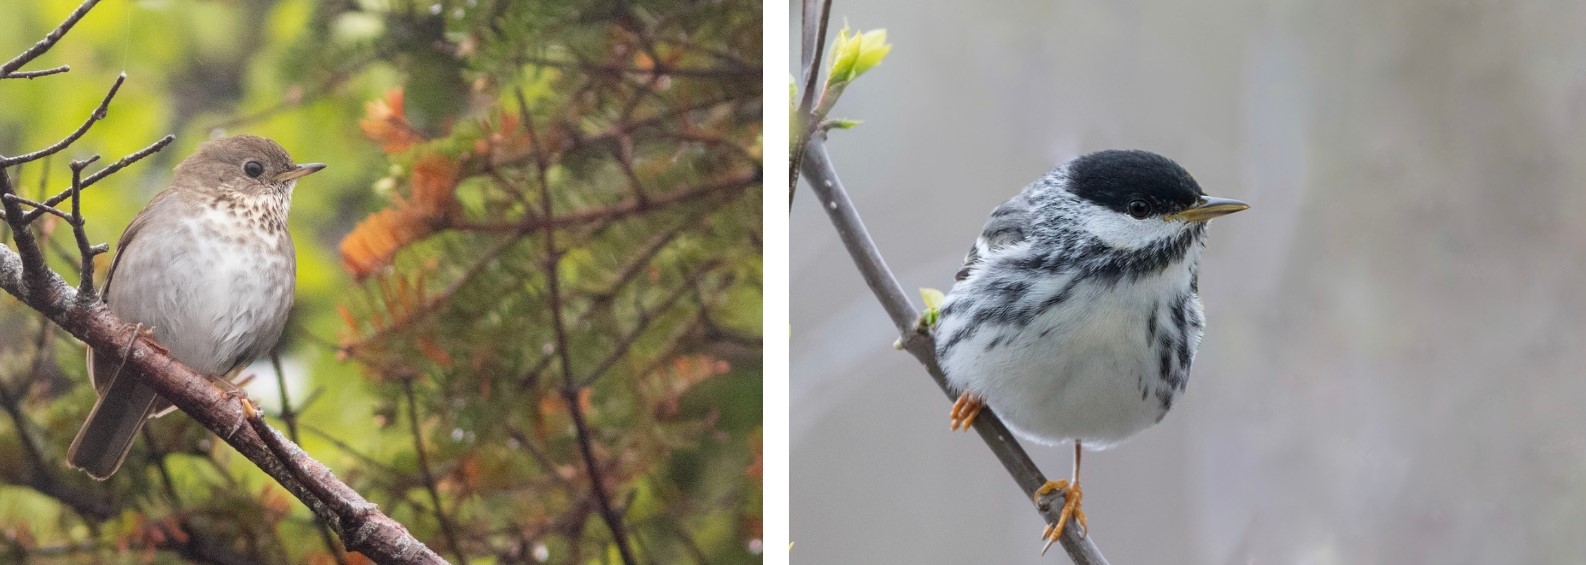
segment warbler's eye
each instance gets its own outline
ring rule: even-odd
[[[250,177],[256,178],[260,176],[264,173],[264,165],[258,161],[247,161],[244,166],[244,172]]]
[[[1137,219],[1143,219],[1150,215],[1151,211],[1151,205],[1143,200],[1134,200],[1129,203],[1127,210],[1128,214]]]

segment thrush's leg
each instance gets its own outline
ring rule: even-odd
[[[1065,499],[1057,524],[1048,524],[1043,531],[1042,538],[1047,541],[1042,551],[1043,556],[1060,537],[1071,518],[1079,523],[1081,537],[1088,535],[1088,527],[1085,515],[1081,507],[1082,492],[1079,482],[1082,450],[1080,443],[1076,439],[1072,481],[1062,479],[1047,482],[1033,496],[1039,505],[1043,497],[1059,492]]]
[[[966,391],[960,395],[954,404],[950,412],[951,430],[968,430],[984,406],[983,400],[978,396]]]
[[[246,367],[240,364],[226,374],[210,378],[221,390],[223,395],[240,403],[246,411],[252,405],[251,400],[247,394],[245,388],[256,377],[252,372],[244,375],[240,372]]]

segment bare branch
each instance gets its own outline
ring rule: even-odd
[[[71,200],[71,215],[69,219],[78,248],[81,261],[80,270],[79,299],[90,301],[97,299],[94,281],[95,257],[108,250],[108,246],[102,244],[96,246],[91,243],[85,228],[86,223],[81,214],[80,196],[82,185],[81,170],[99,159],[98,155],[86,160],[75,160],[69,164],[72,171]]]
[[[917,330],[919,315],[885,262],[843,187],[824,145],[824,140],[817,136],[810,139],[803,165],[806,181],[815,193],[821,208],[827,211],[833,225],[867,284],[885,309],[900,334],[903,347],[921,363],[950,400],[955,397],[936,361],[934,339],[931,334]],[[997,416],[988,407],[975,420],[973,426],[1021,489],[1032,497],[1046,482],[1046,478]],[[1106,560],[1088,536],[1082,536],[1077,528],[1069,527],[1061,534],[1060,543],[1077,565],[1105,564]],[[1060,505],[1036,503],[1037,510],[1048,523],[1057,523]]]
[[[244,398],[240,415],[247,424],[230,437],[221,437],[236,447],[301,500],[316,502],[308,505],[339,533],[349,549],[363,553],[380,563],[443,564],[445,560],[416,539],[399,523],[385,515],[378,508],[335,477],[331,471],[265,423],[262,413]],[[253,439],[265,449],[264,456],[256,460],[252,445],[244,451],[233,438]],[[227,396],[211,386],[212,391],[223,397]],[[233,401],[224,403],[234,406],[239,403]],[[270,464],[261,463],[267,457]]]
[[[105,118],[107,114],[108,106],[126,79],[126,73],[121,72],[101,102],[84,122],[77,129],[67,136],[54,144],[34,152],[13,157],[0,158],[0,167],[11,166],[40,159],[57,152],[71,145],[91,128],[94,123]]]
[[[4,211],[5,220],[11,228],[13,241],[17,247],[17,261],[14,273],[18,278],[17,292],[32,296],[49,292],[51,288],[48,284],[48,271],[42,249],[32,230],[28,229],[28,220],[19,206],[18,197],[6,167],[0,165],[0,210]],[[12,273],[5,269],[5,255],[0,255],[0,280],[7,278]],[[40,209],[35,209],[34,213],[42,213]]]
[[[8,201],[27,205],[42,211],[56,216],[69,222],[73,218],[67,213],[51,206],[11,193],[0,195],[0,197]]]
[[[97,4],[99,0],[86,0],[59,25],[34,45],[22,53],[0,66],[0,79],[14,74],[17,69],[45,53]]]
[[[174,135],[167,135],[155,142],[82,179],[76,192],[83,190],[104,178],[163,149],[175,140]],[[47,199],[44,204],[51,206],[56,206],[72,196],[74,190],[69,188]],[[27,213],[23,218],[24,223],[33,221],[45,211],[37,209]]]
[[[459,542],[450,518],[446,514],[423,440],[423,436],[419,422],[419,416],[414,389],[414,378],[404,376],[403,381],[405,395],[408,406],[410,425],[422,480],[433,505],[433,512],[450,547],[455,554],[460,564],[467,565],[468,561],[465,553]]]
[[[21,79],[23,78],[30,79],[62,73],[69,72],[71,66],[67,65],[63,65],[53,68],[35,71],[26,71],[14,72],[5,76],[0,76],[0,79]]]

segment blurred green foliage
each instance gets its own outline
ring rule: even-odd
[[[0,82],[0,153],[15,154],[51,144],[81,123],[120,71],[129,76],[106,118],[49,166],[24,168],[16,182],[25,196],[63,188],[67,160],[97,154],[110,161],[174,132],[176,144],[85,192],[85,212],[94,240],[113,242],[143,202],[167,184],[174,164],[211,135],[249,133],[274,138],[300,161],[323,161],[331,167],[298,185],[290,224],[298,244],[298,303],[281,354],[299,441],[307,451],[454,563],[615,562],[615,538],[598,511],[566,397],[589,423],[588,443],[633,551],[645,562],[743,562],[756,559],[759,532],[760,336],[759,2],[545,3],[475,0],[418,4],[397,1],[161,2],[103,2],[30,69],[71,64],[70,74]],[[38,317],[8,297],[0,299],[0,384],[21,413],[0,421],[0,557],[39,563],[141,562],[338,562],[303,506],[181,414],[156,420],[117,477],[98,484],[60,465],[65,448],[94,399],[83,373],[81,343],[45,332]],[[10,2],[0,23],[0,58],[24,50],[76,8],[75,2]],[[255,365],[248,392],[275,416],[283,409],[275,371],[266,361]],[[546,224],[555,226],[563,335],[558,336],[549,291]],[[56,269],[72,279],[69,229],[54,232]],[[44,455],[45,465],[29,465],[17,422]],[[555,221],[543,221],[541,181],[552,197]],[[575,386],[568,386],[558,349],[563,339]]]

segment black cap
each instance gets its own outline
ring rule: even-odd
[[[1152,152],[1137,150],[1104,150],[1076,158],[1068,164],[1068,190],[1075,195],[1121,213],[1127,213],[1130,202],[1144,199],[1156,213],[1181,210],[1193,206],[1204,195],[1200,187],[1187,171],[1172,160]]]

